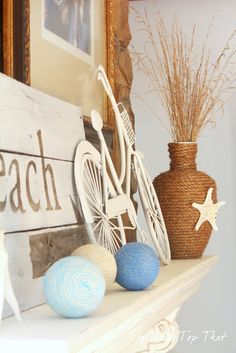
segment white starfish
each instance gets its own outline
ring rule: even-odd
[[[0,232],[0,325],[1,323],[2,315],[4,300],[5,299],[11,307],[18,321],[21,321],[21,317],[18,304],[16,299],[14,293],[10,279],[9,271],[8,266],[8,255],[5,249],[4,244],[4,233],[1,229]]]
[[[195,227],[195,230],[199,230],[200,226],[206,221],[208,221],[211,225],[213,229],[217,231],[218,229],[216,225],[216,215],[219,208],[225,204],[225,201],[214,203],[216,204],[213,203],[212,196],[213,188],[209,188],[206,198],[203,204],[193,203],[192,206],[200,211],[200,215],[199,219]]]

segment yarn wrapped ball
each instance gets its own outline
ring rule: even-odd
[[[119,249],[115,255],[116,263],[117,261],[117,275],[116,280],[118,284],[127,289],[133,291],[143,290],[143,289],[147,288],[154,282],[158,275],[160,270],[160,262],[158,257],[154,250],[149,246],[145,244],[141,243],[128,243]]]
[[[80,318],[88,315],[96,309],[102,301],[105,291],[105,281],[101,272],[94,263],[82,257],[74,256],[70,256],[59,260],[52,265],[46,273],[44,280],[44,291],[47,303],[54,311],[63,316],[70,318]]]
[[[114,256],[105,248],[99,245],[95,244],[88,244],[79,247],[71,254],[74,256],[82,256],[86,258],[91,261],[93,261],[103,274],[106,284],[106,289],[112,288],[111,287],[115,281],[117,270],[116,262]]]

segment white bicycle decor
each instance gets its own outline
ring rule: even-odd
[[[115,169],[107,146],[102,131],[103,123],[102,119],[97,111],[91,111],[92,126],[96,131],[100,140],[101,150],[100,154],[92,144],[87,141],[83,141],[78,144],[75,155],[74,166],[75,181],[80,203],[81,212],[84,219],[87,231],[91,241],[102,245],[109,249],[114,254],[120,246],[126,243],[125,231],[128,227],[124,226],[122,220],[122,214],[127,213],[133,229],[137,229],[141,241],[148,243],[150,238],[141,230],[137,220],[137,215],[130,196],[131,177],[133,173],[137,181],[138,189],[145,218],[152,241],[160,257],[164,264],[169,264],[171,260],[170,250],[167,233],[160,206],[149,175],[144,167],[140,154],[134,149],[135,138],[135,134],[127,111],[121,103],[117,104],[112,92],[110,85],[103,67],[99,64],[98,71],[98,78],[101,82],[111,102],[115,115],[115,119],[119,141],[121,166],[120,167],[120,175],[118,176]]]

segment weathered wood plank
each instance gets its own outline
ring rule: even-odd
[[[39,129],[41,132],[45,156],[52,158],[73,161],[75,147],[79,141],[85,138],[81,113],[81,108],[65,102],[31,88],[0,73],[0,129],[1,133],[0,146],[0,150],[19,152],[34,155],[40,155],[38,136],[37,136]]]
[[[70,227],[57,228],[57,231],[50,229],[46,231],[40,232],[29,237],[30,247],[30,256],[32,264],[33,274],[33,278],[37,278],[43,276],[46,270],[56,261],[60,258],[71,255],[74,250],[81,245],[89,242],[89,240],[85,228],[82,223],[81,225]]]

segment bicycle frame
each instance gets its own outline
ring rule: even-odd
[[[102,65],[99,65],[97,69],[98,71],[98,80],[100,80],[111,102],[114,111],[115,117],[116,126],[118,135],[120,151],[120,162],[121,160],[119,180],[121,186],[125,180],[124,190],[126,195],[130,197],[131,175],[132,161],[132,157],[139,159],[141,165],[142,165],[140,156],[139,156],[138,152],[134,150],[131,144],[126,130],[123,125],[123,122],[121,121],[119,108],[113,95],[111,87],[106,75],[105,71]]]
[[[128,158],[127,162],[129,167],[127,169],[125,162],[123,162],[125,174],[124,172],[124,176],[126,179],[126,190],[124,191],[122,187],[121,183],[116,171],[108,148],[102,131],[103,123],[102,119],[100,115],[97,111],[93,110],[91,113],[91,119],[93,128],[96,130],[100,143],[101,149],[101,159],[103,174],[103,193],[104,207],[105,213],[109,219],[127,212],[132,226],[133,227],[125,226],[125,229],[137,229],[144,243],[148,243],[148,238],[145,232],[142,231],[138,223],[136,211],[130,197],[131,168],[131,160],[133,156],[139,160],[142,169],[142,164],[140,158],[138,154],[132,147],[129,141],[126,130],[121,126],[121,136],[123,136],[123,146],[128,147],[125,154]],[[106,175],[106,170],[109,170],[113,181],[114,192],[112,192],[112,186],[109,187],[110,193],[109,198],[107,193],[108,187]],[[135,162],[133,167],[136,168],[136,173],[139,173]]]
[[[103,124],[102,119],[97,111],[92,111],[91,114],[92,126],[96,131],[100,142],[101,150],[101,159],[103,174],[103,194],[105,214],[106,213],[110,219],[111,218],[116,215],[121,215],[127,211],[132,225],[135,228],[137,225],[136,212],[132,202],[127,194],[123,190],[119,179],[116,172],[113,162],[102,131]],[[111,198],[109,198],[107,193],[108,187],[106,175],[107,168],[109,170],[114,184],[112,189],[111,185],[109,188]],[[113,192],[111,191],[114,188]]]
[[[142,163],[140,157],[137,152],[133,149],[126,132],[120,121],[121,129],[121,136],[123,136],[123,146],[126,146],[127,148],[125,155],[127,156],[128,168],[123,161],[125,173],[126,186],[124,191],[121,184],[120,180],[117,175],[113,162],[102,131],[103,122],[101,117],[98,112],[93,110],[91,113],[91,119],[93,128],[96,130],[100,143],[101,149],[101,158],[103,174],[103,192],[104,206],[105,212],[109,218],[111,218],[119,214],[120,215],[127,212],[132,225],[132,227],[124,227],[127,229],[133,229],[137,228],[144,242],[148,242],[147,236],[141,229],[138,223],[137,218],[137,214],[130,196],[131,170],[131,160],[133,155],[139,161],[140,167],[143,168]],[[113,181],[115,186],[114,193],[110,192],[111,199],[109,198],[107,193],[108,187],[106,179],[107,164]],[[134,168],[136,168],[136,173],[138,173],[137,163],[134,163]],[[113,188],[108,188],[111,190]]]

